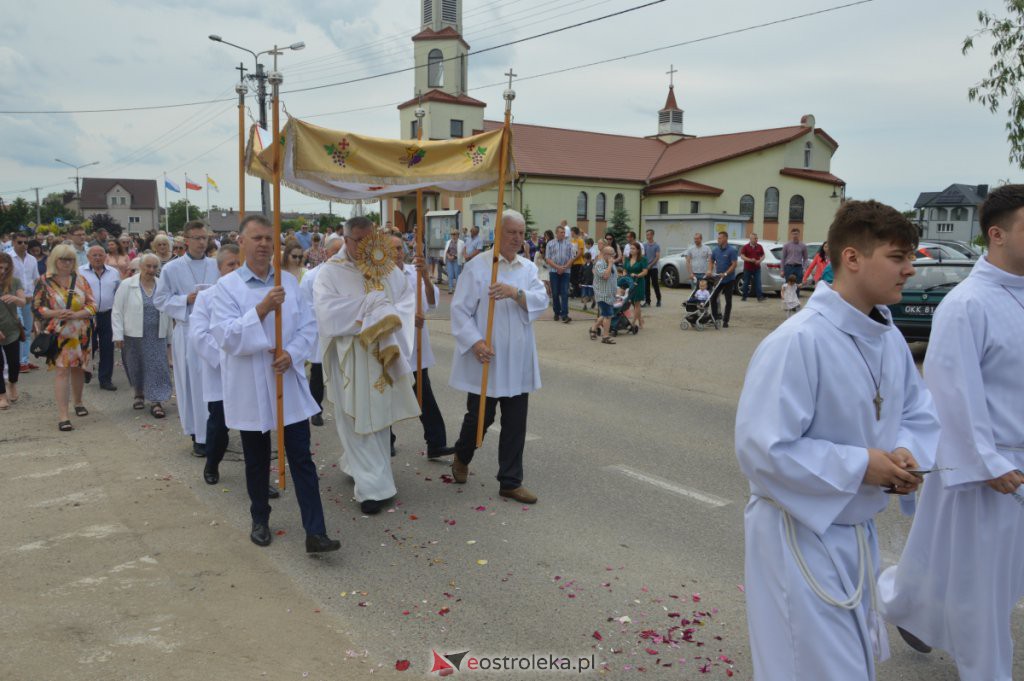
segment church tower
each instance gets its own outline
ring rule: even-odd
[[[664,106],[658,113],[658,131],[657,138],[667,143],[671,143],[684,138],[683,125],[684,112],[679,107],[676,102],[674,90],[674,73],[678,71],[671,67],[669,72],[670,78],[669,92]]]
[[[401,125],[400,138],[413,140],[416,136],[415,110],[421,101],[426,114],[423,120],[423,138],[439,140],[468,136],[482,129],[485,103],[468,96],[468,58],[469,46],[462,37],[462,0],[420,0],[421,31],[411,38],[414,44],[415,73],[413,98],[399,105]]]

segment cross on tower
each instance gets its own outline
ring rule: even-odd
[[[674,87],[674,74],[679,71],[675,69],[674,70],[674,65],[670,65],[670,70],[666,73],[671,76],[670,77],[670,87]]]
[[[512,70],[511,66],[509,70],[509,71],[503,74],[509,78],[509,88],[513,87],[512,86],[512,82],[513,78],[517,76]]]
[[[245,73],[248,70],[244,67],[244,63],[240,63],[239,67],[235,67],[235,70],[238,70],[240,73],[240,82],[244,83]]]

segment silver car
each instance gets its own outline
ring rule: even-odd
[[[784,282],[782,276],[780,259],[783,245],[781,242],[760,240],[759,242],[765,250],[765,257],[761,265],[762,269],[761,282],[763,292],[779,294]],[[687,280],[687,267],[685,251],[670,254],[662,257],[659,263],[661,283],[667,287],[673,287],[690,284]],[[738,290],[742,284],[742,261],[738,261],[737,266],[737,273],[736,284]],[[739,250],[749,240],[731,240],[728,242]],[[713,247],[714,243],[708,245]]]

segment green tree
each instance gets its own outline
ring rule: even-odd
[[[170,232],[180,232],[186,222],[186,199],[181,199],[171,203],[167,212],[167,230]],[[188,202],[188,220],[195,220],[203,218],[203,211],[194,202]]]
[[[365,214],[365,217],[370,220],[374,223],[379,225],[383,228],[383,224],[380,220],[380,216],[379,212],[375,211],[370,211]]]
[[[974,46],[975,39],[984,36],[990,36],[994,41],[990,51],[993,62],[986,78],[968,89],[969,101],[977,101],[993,113],[997,113],[1004,102],[1006,103],[1008,119],[1005,125],[1010,149],[1009,161],[1024,169],[1024,71],[1024,0],[1006,0],[1008,16],[1004,18],[983,10],[978,12],[977,16],[980,27],[975,33],[966,37],[962,45],[962,52],[965,56]]]
[[[623,208],[613,210],[609,225],[605,232],[613,234],[617,243],[621,244],[625,242],[626,234],[631,229],[629,225],[629,213]]]
[[[0,233],[7,233],[16,231],[31,222],[35,222],[35,207],[33,203],[30,203],[22,197],[18,197],[8,205],[0,212]]]
[[[524,218],[526,228],[528,233],[531,229],[534,224],[536,224],[532,216],[529,206],[527,206],[523,209],[522,214]]]
[[[328,229],[333,230],[344,221],[341,216],[332,214],[321,214],[318,219],[318,222],[322,232]]]
[[[55,192],[47,195],[41,202],[40,209],[41,219],[44,224],[54,222],[57,217],[61,218],[66,222],[76,220],[79,216],[77,213],[64,205],[63,196],[63,192]]]
[[[106,229],[108,235],[116,239],[122,234],[123,228],[117,220],[108,214],[102,213],[90,216],[93,231],[98,230],[101,228]]]

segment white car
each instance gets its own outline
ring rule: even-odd
[[[763,292],[780,294],[783,282],[780,259],[783,243],[775,241],[762,241],[758,241],[765,250],[765,258],[762,262],[762,269],[761,282]],[[684,285],[688,285],[685,252],[675,252],[661,258],[659,265],[661,283],[667,287],[674,287]],[[742,260],[737,263],[737,270],[736,287],[742,286]],[[749,240],[730,240],[730,244],[734,246],[739,250]]]

